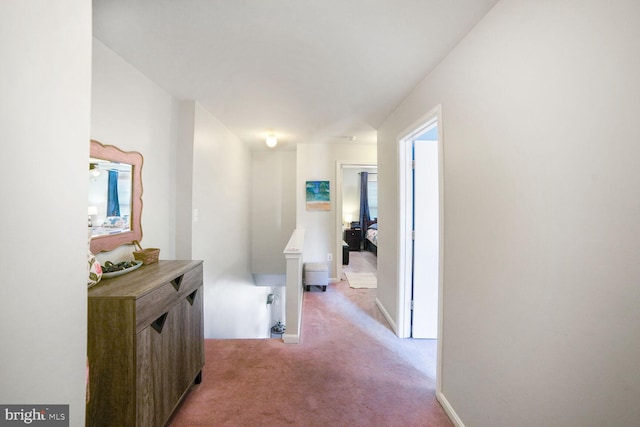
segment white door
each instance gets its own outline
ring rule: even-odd
[[[439,198],[438,141],[418,140],[413,141],[414,164],[413,187],[413,228],[414,232],[413,251],[412,332],[411,337],[437,339],[438,323],[439,253],[439,231],[440,225],[439,210]]]

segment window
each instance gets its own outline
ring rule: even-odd
[[[367,187],[369,208],[370,214],[370,218],[373,219],[378,217],[378,211],[377,213],[378,205],[378,201],[377,174],[370,173],[368,177],[368,183]]]

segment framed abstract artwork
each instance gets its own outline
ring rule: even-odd
[[[331,209],[330,202],[330,181],[306,181],[306,207],[307,211],[328,211]]]

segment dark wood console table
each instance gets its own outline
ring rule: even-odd
[[[203,317],[203,261],[160,261],[118,277],[102,281],[88,291],[88,355],[90,371],[90,396],[86,413],[86,426],[161,426],[165,424],[192,383],[200,381],[204,358]]]

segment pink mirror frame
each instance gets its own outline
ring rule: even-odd
[[[125,152],[112,145],[104,145],[97,141],[91,139],[90,152],[90,157],[116,162],[129,164],[133,166],[132,173],[132,179],[131,230],[126,232],[110,235],[98,236],[91,238],[90,245],[90,249],[92,253],[96,254],[103,251],[111,251],[124,244],[130,244],[134,241],[142,241],[141,215],[142,211],[142,197],[143,189],[142,185],[141,174],[143,163],[143,156],[138,152]]]

